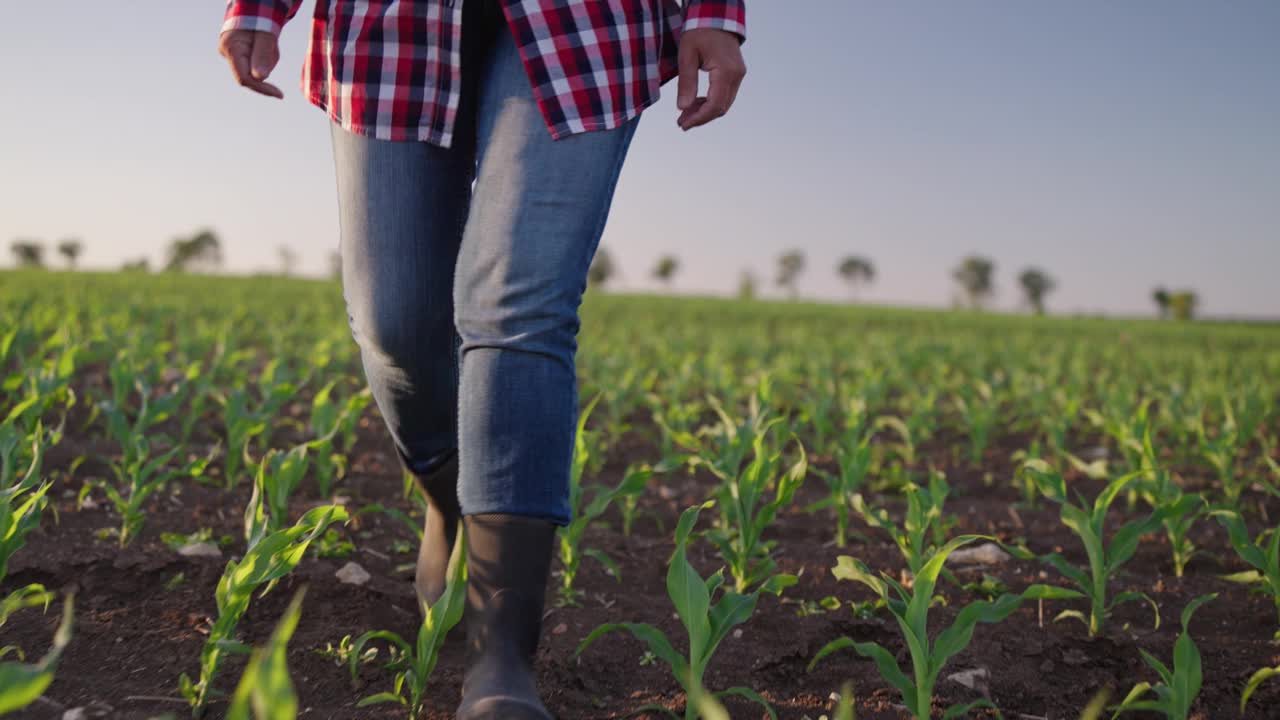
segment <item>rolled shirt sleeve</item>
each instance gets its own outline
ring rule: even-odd
[[[738,37],[740,45],[745,42],[745,0],[685,0],[682,31],[698,28],[710,28],[724,30],[735,33]]]
[[[238,29],[269,32],[275,35],[279,35],[285,23],[295,15],[302,4],[302,0],[228,0],[221,32]]]

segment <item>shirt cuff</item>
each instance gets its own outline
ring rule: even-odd
[[[279,37],[283,25],[270,17],[250,15],[238,15],[226,18],[220,32],[225,32],[233,30],[244,30],[269,32]]]
[[[700,28],[725,30],[737,34],[740,46],[745,42],[745,8],[741,0],[686,0],[682,31]]]

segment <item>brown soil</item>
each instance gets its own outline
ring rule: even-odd
[[[76,590],[75,634],[46,697],[14,718],[59,718],[66,709],[82,706],[114,719],[188,714],[176,689],[180,672],[197,675],[200,647],[215,613],[213,592],[226,560],[181,558],[160,541],[160,532],[191,532],[204,526],[238,539],[226,552],[241,547],[241,515],[249,493],[189,483],[151,504],[142,537],[123,550],[95,535],[119,522],[100,495],[98,508],[75,510],[75,492],[86,477],[105,477],[107,469],[91,459],[60,487],[55,510],[12,561],[3,592],[35,581],[58,591]],[[1160,605],[1161,625],[1153,631],[1151,610],[1143,603],[1122,604],[1102,637],[1090,641],[1077,621],[1051,622],[1053,614],[1083,602],[1047,602],[1042,618],[1032,602],[998,625],[978,625],[972,644],[944,670],[988,669],[988,693],[1008,718],[1074,719],[1098,689],[1109,686],[1116,701],[1137,681],[1157,679],[1140,658],[1139,647],[1168,662],[1179,627],[1178,616],[1188,600],[1208,592],[1221,594],[1197,613],[1190,628],[1204,659],[1204,683],[1194,718],[1239,717],[1239,694],[1254,669],[1280,664],[1280,650],[1271,640],[1277,612],[1268,599],[1217,578],[1218,574],[1245,569],[1214,522],[1203,522],[1194,537],[1207,553],[1193,560],[1184,578],[1176,579],[1164,535],[1150,535],[1110,591],[1141,590]],[[766,595],[753,618],[723,644],[705,680],[712,690],[741,685],[756,689],[774,705],[780,718],[814,718],[833,709],[832,693],[851,680],[862,720],[909,717],[871,662],[845,650],[806,672],[807,663],[824,643],[842,635],[879,642],[906,660],[896,625],[886,614],[859,620],[849,608],[800,616],[798,602],[833,595],[849,602],[872,598],[868,589],[832,578],[837,555],[852,554],[874,568],[897,574],[904,564],[893,545],[859,523],[855,527],[871,539],[840,549],[831,544],[835,523],[826,515],[806,515],[800,508],[820,498],[825,485],[811,475],[795,504],[773,528],[781,569],[802,577],[781,599]],[[707,475],[657,477],[641,506],[658,517],[643,515],[629,538],[621,534],[617,517],[589,531],[587,545],[603,549],[618,562],[625,582],[618,582],[588,559],[578,581],[586,594],[581,608],[558,608],[551,593],[538,664],[546,704],[561,718],[620,718],[649,702],[683,712],[683,695],[664,665],[640,663],[646,647],[625,633],[606,635],[575,660],[574,649],[593,627],[608,621],[649,622],[665,631],[679,649],[686,639],[664,589],[672,526],[680,510],[705,498],[713,484]],[[253,602],[239,629],[244,642],[264,641],[297,586],[310,584],[300,624],[290,646],[289,661],[304,718],[400,718],[406,713],[392,704],[357,709],[360,697],[390,689],[390,675],[372,665],[361,670],[362,688],[354,688],[346,671],[315,651],[371,629],[389,629],[413,638],[417,618],[410,578],[414,550],[395,552],[391,545],[411,539],[407,529],[381,514],[364,514],[343,531],[357,546],[352,557],[374,576],[363,588],[339,584],[333,574],[346,560],[312,555],[272,593]],[[1011,489],[984,485],[984,470],[1007,479],[1017,441],[992,448],[982,471],[955,464],[946,439],[934,438],[927,456],[946,471],[953,490],[946,509],[959,519],[953,532],[985,532],[1009,539],[1023,536],[1038,553],[1060,548],[1070,560],[1083,565],[1084,553],[1051,507],[1025,508]],[[349,477],[336,488],[353,510],[373,501],[411,510],[402,496],[399,471],[375,410],[363,422]],[[22,610],[0,632],[0,645],[17,644],[32,658],[44,653],[60,616],[61,599],[46,611]],[[438,665],[428,718],[450,718],[460,690],[461,656],[455,634]],[[628,462],[654,459],[654,451],[634,433],[591,482],[616,483]],[[990,570],[1015,591],[1033,582],[1062,582],[1054,571],[1037,563],[1016,561]],[[1280,718],[1280,681],[1262,685],[1243,718]],[[75,456],[96,449],[71,433],[46,461],[50,470],[65,469]],[[934,627],[950,621],[971,595],[944,583],[947,605],[932,609]],[[942,680],[935,710],[977,698],[977,692]],[[690,555],[704,574],[721,565],[708,543],[698,542]],[[233,688],[244,662],[234,657],[219,675],[219,688]],[[732,700],[728,706],[734,718],[763,717],[757,706]],[[320,501],[306,485],[297,493],[295,513]],[[226,704],[219,702],[209,716],[220,717]],[[1271,503],[1267,515],[1280,516],[1280,505]],[[1098,486],[1076,478],[1079,487]]]

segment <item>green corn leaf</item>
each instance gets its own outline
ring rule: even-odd
[[[50,649],[40,661],[30,665],[17,662],[0,663],[0,715],[26,707],[42,695],[51,683],[61,656],[72,638],[74,595],[68,594],[64,602],[62,620],[55,634]]]
[[[668,664],[676,678],[681,679],[682,685],[689,672],[688,663],[673,647],[665,635],[654,626],[642,623],[607,623],[596,627],[581,643],[575,653],[575,657],[583,652],[585,648],[607,633],[619,630],[629,632],[636,638],[645,643],[654,654]]]
[[[287,666],[287,646],[299,621],[302,601],[305,591],[305,587],[297,591],[265,646],[254,651],[233,695],[226,720],[248,720],[252,717],[258,720],[293,720],[297,714],[297,700]]]
[[[771,720],[777,720],[777,714],[769,703],[761,696],[752,689],[740,686],[727,689],[719,692],[715,694],[716,697],[735,696],[739,696],[754,702],[764,707]],[[724,716],[728,720],[728,715]]]
[[[706,584],[687,560],[686,549],[689,536],[701,510],[714,505],[712,500],[699,506],[695,506],[684,511],[679,520],[676,531],[676,548],[667,573],[667,589],[676,611],[689,635],[691,658],[704,658],[710,636],[710,626],[708,618],[710,599]]]
[[[950,707],[944,712],[942,720],[952,720],[955,718],[967,717],[972,710],[981,707],[989,708],[995,710],[997,718],[1003,717],[994,703],[985,698],[982,698],[963,705],[958,705]]]
[[[1241,697],[1240,708],[1241,714],[1243,714],[1250,698],[1260,685],[1265,681],[1280,674],[1280,666],[1274,667],[1265,667],[1258,670],[1250,677],[1243,692]]]
[[[610,570],[616,581],[621,581],[621,573],[619,568],[615,562],[604,552],[596,548],[588,548],[583,551],[583,555],[595,559]]]

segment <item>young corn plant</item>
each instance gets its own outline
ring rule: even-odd
[[[1244,519],[1237,510],[1215,509],[1209,514],[1227,529],[1231,544],[1238,556],[1255,569],[1224,576],[1227,581],[1256,585],[1255,591],[1269,595],[1280,614],[1280,527],[1263,530],[1251,541]],[[1280,631],[1276,631],[1276,639],[1280,639]]]
[[[901,527],[894,522],[884,508],[870,508],[860,493],[853,494],[852,506],[870,527],[881,530],[890,536],[899,549],[907,563],[908,569],[912,574],[918,573],[928,559],[931,549],[945,541],[944,536],[950,524],[943,520],[943,507],[949,492],[949,487],[942,472],[930,469],[928,487],[923,487],[911,482],[905,488],[908,504],[907,512]]]
[[[1265,667],[1261,668],[1254,673],[1247,682],[1241,697],[1240,710],[1243,716],[1249,700],[1258,687],[1265,681],[1276,676],[1280,676],[1280,666],[1274,667]]]
[[[50,648],[40,661],[29,665],[20,662],[0,662],[0,716],[27,707],[41,697],[52,682],[61,656],[72,638],[74,595],[69,593],[64,601],[63,616]]]
[[[465,603],[466,582],[465,527],[459,523],[458,534],[450,560],[445,593],[432,605],[423,605],[424,618],[419,628],[415,643],[411,644],[392,631],[367,631],[353,642],[349,655],[349,667],[353,683],[357,682],[358,663],[365,657],[364,647],[373,640],[386,641],[400,651],[391,653],[393,658],[386,667],[396,672],[392,691],[379,693],[363,698],[357,703],[357,707],[389,702],[400,704],[409,710],[408,717],[412,720],[424,714],[428,684],[438,660],[440,650],[447,635],[461,620]]]
[[[245,539],[252,546],[262,534],[279,530],[284,524],[288,516],[288,505],[290,497],[300,484],[309,467],[308,444],[303,443],[282,454],[276,449],[269,450],[265,457],[259,462],[252,494],[246,509],[245,520]]]
[[[966,427],[969,440],[969,461],[974,467],[980,464],[999,416],[999,403],[994,400],[991,386],[987,382],[977,379],[962,384],[954,403],[961,416]]]
[[[41,515],[48,502],[47,493],[52,485],[50,481],[40,482],[41,453],[37,442],[32,462],[24,476],[13,484],[0,489],[0,580],[6,576],[9,558],[19,549],[25,545],[27,535],[39,525]]]
[[[1037,485],[1044,497],[1060,505],[1060,521],[1083,542],[1089,564],[1088,572],[1073,566],[1059,553],[1050,553],[1039,557],[1073,582],[1091,602],[1087,617],[1078,610],[1065,610],[1054,619],[1074,618],[1086,624],[1090,639],[1102,632],[1105,621],[1118,604],[1144,599],[1153,609],[1157,629],[1160,621],[1158,605],[1144,593],[1134,591],[1122,592],[1109,599],[1107,591],[1108,582],[1135,553],[1141,537],[1158,529],[1165,518],[1164,511],[1157,509],[1144,518],[1129,521],[1119,528],[1108,543],[1104,542],[1106,514],[1120,492],[1144,472],[1140,469],[1117,478],[1106,486],[1091,505],[1078,495],[1078,504],[1073,504],[1068,496],[1063,476],[1042,460],[1034,459],[1025,462],[1020,469]],[[1033,559],[1035,555],[1013,548],[1012,552],[1023,559]]]
[[[300,619],[301,605],[306,590],[305,586],[297,591],[265,645],[252,651],[248,663],[232,696],[225,720],[295,720],[298,703],[287,665],[287,647]]]
[[[978,540],[994,540],[983,535],[960,535],[929,554],[914,578],[910,592],[887,574],[875,575],[861,562],[847,555],[840,556],[832,572],[837,579],[860,582],[875,592],[885,603],[897,622],[911,659],[911,677],[901,670],[893,653],[875,642],[857,642],[847,636],[836,639],[820,649],[808,666],[809,671],[832,653],[848,648],[875,662],[883,678],[899,690],[908,709],[917,720],[929,720],[936,683],[948,660],[968,646],[977,623],[998,623],[1012,613],[1026,600],[1079,598],[1081,593],[1047,585],[1032,585],[1019,594],[1004,594],[992,601],[975,601],[962,608],[953,623],[930,642],[928,632],[928,614],[936,585],[947,557],[958,548]],[[995,707],[989,700],[981,699],[970,703],[951,707],[943,715],[944,719],[961,717],[976,707]]]
[[[300,384],[289,380],[280,359],[274,359],[265,366],[258,379],[258,399],[246,382],[228,393],[216,395],[215,400],[222,405],[227,444],[225,456],[225,488],[229,490],[240,481],[239,473],[243,464],[251,462],[248,453],[248,444],[256,438],[263,444],[269,439],[272,423],[281,407],[298,393]]]
[[[584,556],[593,558],[609,569],[617,580],[621,579],[620,570],[608,555],[596,548],[582,548],[582,541],[588,527],[599,518],[617,498],[636,495],[642,491],[650,475],[649,469],[630,468],[617,487],[597,489],[590,503],[584,505],[584,489],[582,485],[582,476],[592,456],[590,449],[596,434],[587,432],[585,426],[588,418],[602,395],[596,395],[580,413],[575,436],[575,446],[570,475],[570,506],[573,510],[573,520],[558,531],[560,557],[562,566],[560,572],[561,583],[558,589],[559,606],[578,606],[582,592],[573,586]]]
[[[1146,681],[1136,684],[1118,706],[1114,708],[1113,720],[1124,712],[1146,710],[1162,713],[1169,720],[1189,720],[1192,705],[1200,691],[1202,680],[1202,666],[1200,653],[1190,636],[1188,628],[1191,617],[1199,606],[1216,598],[1216,593],[1195,598],[1184,609],[1181,616],[1182,631],[1175,642],[1173,669],[1169,668],[1156,658],[1140,648],[1143,659],[1160,677],[1160,682],[1153,686]],[[1156,699],[1140,699],[1152,692]]]
[[[182,477],[201,477],[217,451],[216,445],[207,456],[191,458],[181,467],[168,467],[169,462],[184,448],[180,445],[153,456],[151,452],[151,442],[146,436],[138,435],[127,440],[131,449],[122,460],[110,460],[109,465],[116,480],[115,484],[104,482],[98,483],[121,518],[121,525],[117,532],[120,547],[126,546],[140,534],[145,520],[144,506],[149,499],[172,479]],[[81,492],[85,492],[93,485],[87,482]]]
[[[642,623],[609,623],[598,626],[582,642],[575,653],[576,658],[590,645],[606,634],[620,630],[626,631],[647,645],[652,653],[668,665],[674,677],[690,699],[686,704],[684,720],[694,720],[702,712],[694,699],[703,694],[703,679],[707,668],[719,645],[732,629],[750,618],[762,593],[781,594],[783,590],[797,582],[796,576],[780,574],[769,577],[748,593],[742,594],[726,589],[723,568],[704,579],[688,561],[687,548],[692,531],[701,510],[711,507],[715,500],[685,510],[678,521],[675,537],[675,549],[669,564],[666,583],[668,594],[688,635],[688,655],[678,653],[667,636],[654,626]],[[736,687],[710,694],[714,700],[732,695],[758,702],[776,720],[775,711],[757,692],[745,687]],[[680,716],[658,705],[646,705],[635,712],[653,711],[674,717]],[[717,591],[722,591],[718,602],[711,602]]]
[[[798,459],[784,471],[781,449],[773,450],[766,445],[767,435],[762,433],[753,440],[753,459],[743,470],[718,486],[715,492],[720,510],[720,523],[705,534],[716,547],[727,564],[737,593],[745,593],[748,588],[772,575],[777,567],[771,555],[777,540],[764,540],[763,533],[772,525],[780,509],[790,505],[807,472],[807,458],[804,447],[796,437],[792,435],[799,453]],[[772,498],[768,497],[772,485]]]
[[[872,466],[873,456],[871,441],[874,431],[864,427],[861,399],[855,401],[851,411],[851,418],[834,452],[839,467],[835,474],[813,469],[823,477],[828,487],[828,494],[826,498],[809,506],[806,510],[813,511],[829,508],[834,509],[836,520],[835,546],[842,548],[847,545],[850,511],[854,496],[860,490]]]
[[[559,530],[561,569],[561,584],[558,590],[560,606],[578,606],[582,592],[573,586],[583,557],[591,557],[609,569],[617,581],[621,581],[621,571],[609,556],[597,548],[582,548],[582,541],[588,527],[601,516],[612,503],[619,498],[633,497],[642,492],[648,481],[651,470],[645,467],[633,467],[628,469],[621,482],[614,488],[598,488],[589,503],[582,507],[582,489],[575,483],[571,496],[571,507],[575,507],[572,522]]]
[[[1170,472],[1159,463],[1148,432],[1143,441],[1143,464],[1149,483],[1145,493],[1147,501],[1163,515],[1163,525],[1171,546],[1176,577],[1182,577],[1187,564],[1198,552],[1189,536],[1191,528],[1209,511],[1207,505],[1200,495],[1186,492],[1175,482]]]
[[[352,446],[350,436],[365,407],[370,403],[371,396],[367,388],[348,397],[344,404],[333,399],[333,390],[339,380],[335,379],[320,389],[313,398],[310,419],[310,430],[315,438],[306,445],[312,453],[319,496],[329,497],[334,483],[346,474],[346,455],[338,450],[339,445],[346,448]]]
[[[349,518],[346,510],[340,506],[329,505],[315,508],[307,512],[291,527],[260,535],[256,543],[248,547],[240,561],[229,560],[216,589],[215,598],[218,615],[202,648],[199,680],[195,683],[184,673],[180,676],[179,689],[192,707],[194,718],[202,717],[214,692],[213,683],[227,649],[245,649],[234,640],[235,629],[249,605],[255,591],[262,587],[260,597],[270,591],[278,581],[297,566],[313,541],[335,522],[346,522]]]

